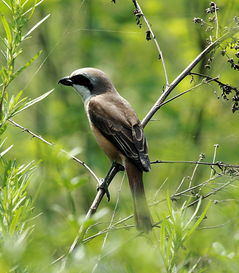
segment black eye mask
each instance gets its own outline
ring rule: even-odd
[[[73,82],[71,83],[74,84],[84,86],[90,90],[91,92],[93,89],[93,84],[91,82],[86,76],[82,75],[77,75],[73,76],[69,79]]]

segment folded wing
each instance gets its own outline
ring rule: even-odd
[[[96,99],[92,99],[89,103],[88,108],[89,117],[94,126],[125,156],[130,160],[141,170],[146,171],[150,171],[150,162],[148,156],[148,151],[146,139],[144,135],[143,129],[135,113],[130,105],[122,98],[119,99],[115,96],[111,97],[107,96],[107,100],[105,100],[103,104],[100,100],[105,99],[98,96],[97,95]]]

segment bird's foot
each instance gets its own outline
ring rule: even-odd
[[[109,202],[110,200],[110,194],[108,188],[109,185],[112,179],[112,174],[114,178],[114,175],[119,171],[124,171],[124,166],[114,161],[113,160],[112,165],[105,178],[99,180],[101,182],[97,189],[98,192],[100,188],[101,189],[102,189],[106,195]]]
[[[116,167],[118,171],[124,171],[125,169],[126,168],[122,165],[118,163],[114,163],[114,167]]]
[[[101,189],[104,191],[107,197],[107,200],[110,201],[110,194],[108,188],[107,180],[103,178],[100,179],[101,184],[97,187],[97,191],[99,191]]]

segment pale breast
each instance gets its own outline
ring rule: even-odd
[[[88,105],[89,105],[89,101],[86,101],[84,106],[86,111],[90,126],[93,133],[99,146],[100,146],[109,158],[113,161],[115,161],[122,164],[124,157],[116,147],[106,138],[102,135],[102,134],[92,123],[89,116]]]
[[[123,159],[124,157],[121,153],[110,141],[106,139],[98,129],[90,122],[90,124],[92,131],[95,136],[96,140],[99,145],[110,159],[113,161],[115,161],[122,164]]]

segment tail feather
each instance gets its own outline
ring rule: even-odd
[[[131,191],[133,199],[134,207],[135,220],[137,229],[141,231],[148,232],[152,229],[152,223],[150,214],[146,199],[143,182],[143,171],[138,169],[135,165],[128,160],[127,160],[125,165]]]

